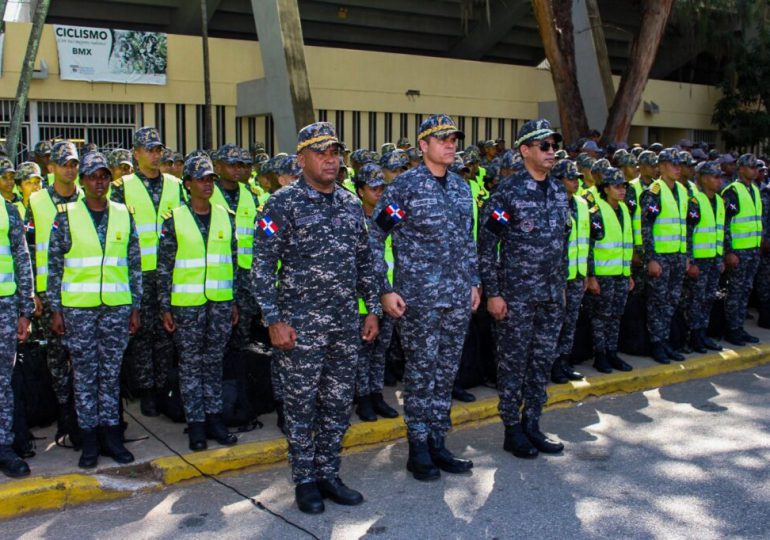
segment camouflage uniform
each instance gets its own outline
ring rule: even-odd
[[[486,297],[501,297],[507,302],[508,313],[505,319],[496,323],[498,371],[499,412],[507,429],[519,424],[523,416],[527,421],[538,421],[546,400],[546,388],[552,364],[556,356],[556,348],[564,314],[564,295],[567,273],[567,247],[571,225],[567,195],[563,185],[550,177],[538,183],[523,168],[501,183],[485,205],[479,231],[479,265]]]
[[[473,231],[473,197],[467,181],[449,170],[444,178],[436,178],[423,163],[398,176],[386,189],[374,210],[375,224],[369,232],[376,274],[384,291],[398,293],[407,305],[406,312],[396,322],[406,361],[404,377],[404,414],[410,441],[423,444],[430,438],[442,440],[451,427],[451,394],[471,316],[471,290],[480,283]],[[385,238],[391,234],[394,257],[394,284],[390,284],[387,278],[387,266],[384,258]],[[451,119],[443,115],[436,115],[423,122],[420,129],[423,133],[429,120],[437,125],[455,125]]]
[[[760,317],[760,324],[770,323],[770,250],[764,247],[761,251],[760,261],[755,280],[755,285],[754,289],[757,293],[760,304],[760,315],[765,314],[764,317]],[[761,195],[763,206],[762,224],[763,226],[763,242],[766,246],[770,241],[770,185],[766,185],[761,190]]]
[[[302,178],[274,193],[266,204],[255,234],[252,290],[262,310],[263,322],[267,327],[282,321],[296,330],[297,338],[294,348],[280,354],[281,375],[284,385],[285,419],[293,481],[297,484],[336,478],[339,474],[341,441],[348,427],[354,391],[358,340],[357,296],[362,296],[375,314],[379,314],[378,290],[372,276],[372,264],[361,205],[353,194],[337,186],[330,195],[316,191]],[[299,136],[298,152],[307,147],[321,151],[338,142],[331,124],[320,122],[303,128]]]
[[[47,342],[46,349],[48,367],[52,377],[54,390],[59,404],[64,405],[69,401],[72,384],[72,376],[69,355],[64,345],[61,337],[53,333],[50,328],[51,316],[51,309],[48,294],[44,292],[37,292],[43,308],[40,323]],[[62,164],[71,159],[79,159],[73,143],[59,142],[55,146],[52,156],[52,161]],[[35,241],[35,219],[34,212],[27,212],[27,240],[34,272],[37,273],[35,256],[38,246]],[[82,192],[76,187],[72,195],[65,197],[58,194],[52,184],[46,189],[54,205],[57,206],[77,201],[82,196]]]
[[[152,270],[143,272],[142,285],[141,318],[142,324],[138,331],[129,341],[126,357],[132,365],[133,382],[141,390],[160,390],[166,385],[168,370],[172,367],[174,358],[174,343],[171,337],[163,328],[159,321],[161,313],[159,299],[162,292],[159,286],[157,271]],[[146,178],[136,167],[134,174],[141,179],[157,211],[159,206],[163,188],[162,174],[155,178]],[[125,204],[125,194],[121,178],[111,186],[111,200]],[[135,134],[134,146],[142,146],[155,143],[149,141],[148,128],[140,128]],[[184,192],[181,185],[180,192]],[[184,197],[180,194],[180,200]]]
[[[17,286],[16,294],[10,296],[0,297],[0,447],[13,445],[13,412],[14,402],[11,384],[11,378],[16,357],[17,337],[17,323],[20,315],[30,319],[34,310],[32,273],[30,259],[20,217],[15,207],[9,203],[2,201],[8,216],[9,229],[7,233],[9,237],[11,253],[13,259],[15,279]]]
[[[132,301],[130,305],[113,306],[103,305],[93,308],[63,307],[61,297],[62,280],[65,262],[64,258],[73,245],[67,210],[68,204],[57,216],[58,228],[52,232],[49,248],[49,268],[48,287],[52,313],[62,312],[65,325],[64,343],[70,352],[74,375],[74,391],[78,425],[83,429],[119,425],[120,373],[123,356],[128,343],[128,322],[131,311],[139,309],[142,289],[141,255],[134,223],[131,219],[131,234],[128,247],[128,266]],[[104,248],[109,218],[109,206],[103,213],[89,211],[103,250]],[[90,155],[86,154],[83,161],[89,160]],[[106,158],[103,166],[106,170]]]

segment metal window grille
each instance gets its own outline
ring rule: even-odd
[[[54,141],[68,138],[79,147],[87,143],[94,143],[102,150],[109,150],[120,147],[131,148],[137,117],[137,109],[142,107],[131,104],[62,102],[41,101],[37,103],[38,114],[39,139]]]
[[[226,120],[225,107],[217,104],[215,111],[217,131],[217,142],[216,146],[218,147],[226,143]]]
[[[377,112],[368,112],[369,124],[369,139],[370,145],[374,148],[376,148],[378,144],[377,135]]]
[[[400,113],[399,138],[408,136],[408,115],[405,113]]]
[[[389,141],[393,139],[393,113],[385,113],[384,118],[384,133],[385,141]]]
[[[361,113],[358,111],[354,111],[352,117],[353,142],[353,146],[357,148],[361,146],[361,124],[360,117]]]
[[[248,141],[249,149],[256,141],[256,117],[248,117]]]
[[[471,122],[471,139],[474,144],[477,144],[479,140],[479,117],[472,117]]]
[[[187,154],[186,139],[186,108],[184,104],[176,104],[176,111],[177,123],[176,128],[178,151],[183,154]]]
[[[161,141],[167,141],[166,133],[165,110],[165,104],[155,104],[155,127],[157,128],[160,135]]]
[[[414,132],[414,136],[415,142],[417,139],[418,134],[419,136],[419,130],[421,122],[422,124],[423,119],[423,115],[421,114],[415,114]]]
[[[335,127],[337,134],[339,140],[345,140],[345,132],[344,111],[335,111]]]
[[[272,116],[266,116],[265,125],[265,140],[266,150],[269,155],[274,155],[274,129],[273,120]]]

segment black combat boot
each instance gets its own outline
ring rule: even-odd
[[[692,351],[701,354],[707,353],[707,349],[701,339],[700,331],[696,329],[692,329],[690,332],[689,341],[689,346]]]
[[[570,380],[565,373],[563,368],[562,363],[558,357],[553,363],[551,367],[551,381],[555,384],[562,384],[566,383]]]
[[[664,346],[662,342],[655,342],[651,344],[652,350],[652,358],[657,362],[661,364],[670,364],[671,362]]]
[[[27,463],[16,455],[11,446],[3,445],[0,448],[0,472],[12,478],[18,478],[30,475],[30,469]]]
[[[134,458],[133,454],[125,448],[123,440],[123,429],[119,424],[112,426],[101,426],[99,429],[101,441],[100,440],[102,454],[112,458],[118,463],[125,464],[133,462]]]
[[[511,452],[514,456],[527,459],[534,458],[538,455],[538,450],[532,444],[524,432],[521,423],[517,423],[512,426],[506,426],[505,430],[503,447],[505,451]]]
[[[286,436],[285,420],[283,404],[283,401],[275,400],[275,410],[277,418],[276,419],[276,425],[281,432]]]
[[[370,395],[362,395],[357,398],[358,402],[355,411],[360,420],[367,422],[373,422],[377,420],[377,416],[372,406]]]
[[[770,305],[760,305],[758,311],[759,315],[758,322],[758,326],[761,328],[770,328]]]
[[[456,382],[455,383],[452,390],[452,399],[462,402],[468,403],[477,401],[475,395],[474,395],[463,388]]]
[[[760,342],[760,339],[748,333],[742,328],[740,328],[739,331],[741,336],[746,343],[755,344]]]
[[[324,512],[325,508],[320,491],[316,483],[311,481],[306,483],[298,484],[295,488],[295,499],[300,510],[305,513],[312,514],[319,514]]]
[[[677,361],[683,361],[687,358],[684,355],[678,352],[668,343],[663,343],[664,349],[669,359]]]
[[[707,335],[707,329],[701,329],[697,332],[699,332],[699,336],[702,343],[706,349],[714,351],[720,351],[724,349],[710,338]]]
[[[570,363],[568,354],[560,357],[559,361],[562,367],[562,370],[567,378],[572,381],[582,380],[584,377],[581,373],[575,370],[573,365]]]
[[[71,433],[76,425],[75,419],[72,413],[73,409],[70,400],[64,404],[59,404],[57,420],[57,428],[54,441],[55,439],[57,441]]]
[[[630,371],[634,368],[619,357],[617,351],[612,350],[608,350],[605,354],[608,361],[612,368],[616,370],[626,372]]]
[[[222,445],[229,446],[235,445],[238,440],[235,434],[230,433],[223,420],[221,414],[207,414],[205,425],[206,436],[208,439],[212,439]]]
[[[742,335],[742,329],[727,329],[724,336],[725,341],[733,345],[741,347],[747,345]]]
[[[612,373],[612,367],[606,354],[604,351],[596,351],[594,357],[593,367],[598,371],[602,373]]]
[[[140,410],[143,415],[149,417],[156,417],[160,415],[157,406],[157,397],[155,389],[151,388],[152,389],[144,389],[140,391]]]
[[[443,471],[454,474],[459,474],[469,472],[473,467],[473,462],[470,460],[458,458],[454,455],[446,448],[444,437],[438,436],[430,436],[428,442],[430,458],[435,465]]]
[[[393,408],[388,405],[385,401],[381,392],[370,394],[371,401],[373,410],[380,416],[386,418],[395,418],[399,416],[399,413]]]
[[[189,422],[187,430],[189,443],[189,448],[194,451],[201,451],[207,449],[206,430],[206,426],[204,422]]]
[[[81,432],[82,440],[81,455],[79,459],[78,466],[81,468],[94,468],[97,464],[99,454],[100,450],[97,431],[94,427],[90,429],[82,429]]]
[[[523,429],[524,433],[534,447],[540,452],[548,454],[553,454],[562,452],[564,448],[564,444],[548,439],[540,430],[538,421],[533,419],[529,419],[525,417],[522,421]]]
[[[361,504],[364,500],[363,495],[359,492],[346,486],[338,476],[333,479],[327,480],[321,480],[316,483],[322,498],[329,499],[340,505],[353,506]]]
[[[433,462],[429,452],[428,443],[414,440],[409,440],[409,455],[406,466],[407,470],[412,473],[413,477],[417,480],[424,481],[430,481],[440,479],[440,470]]]

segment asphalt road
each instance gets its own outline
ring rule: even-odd
[[[770,538],[770,366],[681,384],[636,394],[605,398],[546,413],[542,423],[545,430],[558,436],[568,447],[563,455],[541,457],[527,462],[502,451],[502,426],[498,423],[464,429],[449,436],[449,447],[476,462],[472,474],[461,476],[444,475],[440,481],[426,484],[413,480],[404,469],[407,447],[402,441],[345,456],[341,475],[348,484],[363,491],[367,501],[354,509],[328,503],[325,514],[310,517],[296,510],[286,465],[220,478],[321,538],[433,539],[460,538],[571,538]],[[202,480],[112,503],[91,504],[62,511],[0,523],[1,538],[262,538],[279,539],[310,538],[211,480]]]

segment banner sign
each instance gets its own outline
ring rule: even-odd
[[[149,84],[162,85],[166,84],[167,51],[167,34],[163,33],[108,29],[100,28],[54,25],[55,36],[58,52],[61,79],[94,82],[113,82],[135,84]]]

